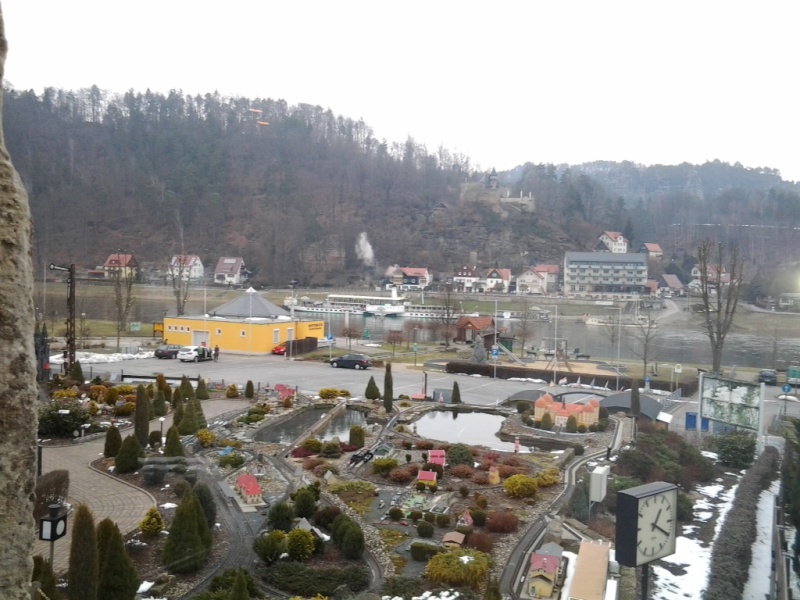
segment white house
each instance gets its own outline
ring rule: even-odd
[[[204,266],[198,255],[175,255],[170,259],[169,272],[170,277],[180,278],[184,281],[202,279],[204,276]]]
[[[491,291],[503,293],[508,293],[511,282],[511,273],[510,269],[493,268],[488,271],[485,278],[485,287],[486,291]]]
[[[604,231],[599,238],[599,240],[604,248],[608,251],[614,253],[628,253],[628,241],[620,232]]]
[[[482,277],[477,268],[469,265],[463,265],[454,272],[453,279],[455,291],[466,292],[473,292],[478,291]]]
[[[528,267],[516,278],[517,283],[516,288],[517,294],[539,294],[544,295],[556,291],[558,283],[559,265],[554,265],[545,264]]]
[[[246,278],[245,264],[242,257],[220,257],[214,272],[214,283],[225,285],[239,285],[243,283]]]

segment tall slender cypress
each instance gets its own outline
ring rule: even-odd
[[[184,449],[180,440],[180,435],[176,427],[172,425],[167,432],[164,456],[169,457],[181,457],[185,455]]]
[[[134,600],[138,588],[140,583],[140,579],[130,559],[126,553],[122,536],[117,525],[109,520],[104,519],[111,524],[104,527],[108,529],[104,559],[101,563],[97,596],[97,600]]]
[[[98,553],[94,518],[89,508],[81,502],[76,509],[72,527],[72,535],[70,549],[68,577],[68,588],[70,598],[85,600],[97,600],[97,594],[99,575]]]
[[[391,363],[387,361],[385,368],[384,388],[383,401],[384,407],[387,413],[392,412],[393,400],[393,381],[391,369]]]
[[[136,407],[134,415],[134,434],[142,448],[146,447],[148,442],[149,428],[149,412],[148,401],[144,385],[140,384],[137,388],[136,393]]]

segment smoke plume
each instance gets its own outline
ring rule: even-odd
[[[362,262],[364,266],[373,267],[375,266],[375,262],[374,251],[369,241],[366,232],[360,233],[355,247],[356,255]]]

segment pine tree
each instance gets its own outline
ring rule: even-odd
[[[155,417],[161,417],[167,415],[167,407],[166,398],[163,390],[159,389],[156,393],[153,403],[153,409]]]
[[[374,401],[378,400],[381,396],[380,391],[375,381],[373,376],[370,377],[365,393],[365,397],[370,400]]]
[[[185,456],[184,448],[180,440],[180,436],[177,427],[173,426],[168,429],[166,437],[166,442],[164,454],[165,457],[181,457]]]
[[[457,380],[453,384],[451,399],[452,404],[460,404],[462,403],[459,386]]]
[[[147,400],[147,407],[148,421],[152,421],[155,417],[155,413],[153,401],[148,397]]]
[[[173,396],[174,401],[173,405],[174,409],[173,418],[173,426],[178,427],[183,419],[185,415],[185,404],[179,396],[179,393]]]
[[[348,441],[349,445],[354,446],[358,448],[362,448],[365,443],[365,436],[366,434],[364,428],[358,425],[355,425],[350,427],[349,437]]]
[[[120,450],[122,443],[121,435],[119,430],[114,424],[107,430],[106,434],[104,448],[104,456],[108,458],[117,456]]]
[[[254,395],[254,386],[252,380],[248,380],[246,383],[245,390],[245,398],[249,399],[253,399]]]
[[[157,507],[153,506],[148,511],[146,515],[138,525],[139,528],[145,538],[152,538],[157,536],[164,530],[165,524],[162,516]]]
[[[303,488],[298,491],[294,497],[294,510],[295,516],[307,518],[311,518],[316,510],[316,501],[313,492],[307,488]]]
[[[80,362],[76,360],[71,371],[70,375],[71,379],[81,384],[85,383],[85,379]]]
[[[96,539],[98,555],[98,570],[102,573],[106,558],[109,544],[115,524],[110,518],[105,518],[97,524],[96,531]]]
[[[149,433],[148,403],[144,386],[141,384],[137,386],[136,395],[136,407],[134,415],[134,434],[142,448],[146,446]]]
[[[72,536],[70,548],[68,579],[69,597],[83,600],[97,600],[97,591],[99,576],[98,554],[94,518],[89,508],[83,502],[77,506],[72,525]]]
[[[216,504],[209,488],[205,483],[199,483],[192,489],[199,502],[203,513],[206,519],[209,528],[213,528],[216,521]]]
[[[195,505],[195,512],[197,520],[197,528],[204,550],[204,561],[210,555],[213,544],[213,538],[211,529],[208,524],[203,508],[199,500],[195,494],[191,493],[189,495],[191,496]]]
[[[488,582],[484,593],[483,600],[502,600],[502,595],[500,589],[499,583],[496,577],[490,577]]]
[[[244,569],[238,569],[237,571],[235,580],[229,596],[229,600],[250,600],[246,575]]]
[[[195,395],[198,400],[208,400],[210,397],[210,395],[204,379],[201,377],[198,382],[197,389],[196,387]]]
[[[139,458],[142,453],[142,448],[136,437],[129,434],[122,443],[120,450],[116,458],[115,463],[116,471],[121,474],[125,473],[134,472],[139,469]]]
[[[165,398],[165,402],[169,405],[174,407],[173,390],[167,385],[163,390]]]
[[[186,402],[187,400],[195,397],[195,391],[188,378],[184,375],[181,380],[180,387],[180,392],[181,396]]]
[[[97,600],[133,600],[140,583],[139,577],[132,563],[125,550],[123,539],[117,525],[108,519],[104,519],[98,528],[98,535],[101,526],[109,530],[105,541],[104,558],[101,562],[99,570],[99,580],[97,596]],[[105,521],[109,523],[104,526]]]
[[[391,362],[386,363],[385,371],[384,388],[383,401],[384,407],[387,413],[392,412],[393,400],[393,382],[391,368]]]
[[[637,380],[631,380],[630,401],[630,412],[631,416],[636,417],[640,416],[641,412],[641,404],[640,397],[639,384]]]
[[[162,552],[162,563],[171,571],[175,573],[191,573],[201,569],[205,561],[206,551],[198,529],[197,501],[192,494],[186,494],[177,509]]]

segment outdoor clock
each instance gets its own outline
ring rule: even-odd
[[[616,548],[616,558],[619,563],[631,567],[644,565],[661,558],[674,554],[677,528],[677,485],[662,482],[655,482],[618,492],[617,497]]]

